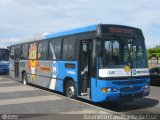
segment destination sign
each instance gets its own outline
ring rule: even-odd
[[[119,33],[130,34],[134,35],[134,30],[130,29],[120,28],[109,28],[109,32],[114,33]]]
[[[140,29],[126,26],[116,25],[102,25],[101,24],[100,29],[101,34],[114,34],[126,36],[136,36],[143,37],[142,31]]]

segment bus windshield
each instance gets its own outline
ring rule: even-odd
[[[9,51],[7,50],[3,50],[5,49],[1,50],[0,48],[0,62],[7,61],[9,61]]]
[[[124,68],[124,66],[128,65],[132,68],[147,68],[147,64],[146,59],[147,61],[146,54],[144,40],[137,38],[121,37],[115,36],[115,37],[103,39],[102,38],[101,43],[103,50],[102,54],[99,58],[99,65],[100,69],[113,68]]]

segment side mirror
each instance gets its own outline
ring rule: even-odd
[[[11,47],[9,46],[7,46],[7,48],[9,52],[10,55],[11,52]]]
[[[96,50],[97,56],[102,56],[102,47],[100,42],[96,42]]]

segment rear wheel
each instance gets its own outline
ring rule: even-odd
[[[69,97],[70,98],[76,98],[76,90],[75,83],[72,81],[68,81],[65,86],[65,96]]]
[[[23,73],[22,80],[23,84],[26,85],[28,84],[27,75],[26,73]]]

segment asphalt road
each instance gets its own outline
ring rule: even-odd
[[[65,114],[70,113],[99,113],[104,111],[93,109],[94,106],[88,105],[80,101],[75,100],[73,99],[67,98],[64,96],[51,92],[44,90],[31,86],[28,85],[26,86],[21,83],[15,81],[11,79],[10,80],[8,76],[2,76],[1,74],[0,79],[0,113],[6,113],[25,114],[54,114],[61,113]]]
[[[56,114],[159,114],[160,116],[160,87],[152,86],[150,87],[151,91],[149,96],[144,98],[139,98],[129,102],[119,102],[97,103],[93,103],[88,101],[78,100],[74,100],[58,94],[31,86],[25,86],[21,83],[15,81],[11,79],[9,79],[9,77],[5,75],[0,75],[0,114],[10,113],[11,114],[28,114],[32,115],[28,118],[38,117],[41,118],[46,117],[47,114],[49,118],[50,117],[53,117],[53,114],[56,119]],[[71,116],[76,118],[77,120],[77,116]],[[63,118],[66,119],[66,117]]]
[[[150,86],[150,89],[151,91],[149,96],[142,98],[138,98],[133,100],[129,102],[117,102],[105,103],[95,104],[98,106],[103,108],[108,109],[112,111],[124,114],[158,114],[160,115],[160,87],[152,86]]]

